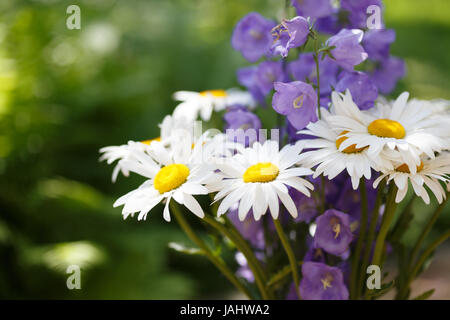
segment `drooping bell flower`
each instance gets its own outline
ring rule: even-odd
[[[241,143],[247,146],[253,144],[258,138],[259,129],[261,129],[261,122],[257,115],[253,113],[246,108],[238,105],[233,107],[228,111],[224,114],[225,126],[225,131],[229,141]]]
[[[353,238],[350,223],[350,219],[349,215],[334,209],[329,209],[316,219],[316,230],[314,236],[314,245],[323,249],[327,252],[334,255],[341,255],[347,250]]]
[[[309,23],[305,18],[301,16],[297,16],[289,20],[284,20],[277,26],[272,30],[272,34],[274,38],[274,42],[271,48],[272,55],[280,55],[285,58],[288,54],[290,49],[302,46],[306,41],[308,37],[309,33]]]
[[[272,104],[275,111],[283,115],[286,115],[287,119],[291,124],[294,127],[298,130],[300,130],[304,128],[311,122],[317,121],[317,97],[316,93],[311,85],[300,81],[294,81],[289,83],[275,82],[274,87],[276,92],[273,97]]]
[[[344,281],[343,272],[338,268],[329,266],[323,263],[317,262],[304,262],[302,266],[302,279],[300,285],[300,292],[302,299],[307,300],[347,300],[349,297],[349,293]]]
[[[270,93],[274,86],[274,82],[279,81],[285,81],[286,79],[285,73],[284,73],[281,61],[264,61],[259,64],[256,70],[256,78],[255,80],[261,91],[264,96]]]
[[[251,12],[241,19],[237,24],[233,32],[231,42],[234,49],[241,52],[242,56],[250,62],[255,62],[264,55],[268,53],[273,41],[272,38],[271,31],[275,26],[275,22],[264,17],[258,13],[254,12]]]
[[[335,46],[331,51],[336,63],[346,70],[351,71],[353,70],[354,66],[358,65],[362,62],[367,59],[368,55],[360,44],[363,38],[364,34],[362,30],[356,29],[342,29],[339,33],[329,38],[326,44],[330,47]]]

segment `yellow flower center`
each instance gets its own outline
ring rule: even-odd
[[[329,274],[327,274],[324,278],[320,279],[322,283],[324,291],[325,290],[328,288],[331,288],[332,287],[331,282],[333,281],[333,277]]]
[[[250,183],[259,182],[269,182],[275,180],[279,173],[279,168],[275,165],[269,162],[259,163],[249,167],[245,172],[243,176],[243,181],[247,183],[252,182]]]
[[[407,164],[405,163],[395,169],[396,171],[406,173],[411,173]],[[419,172],[423,169],[424,165],[422,161],[418,167],[417,165],[417,172]]]
[[[200,92],[200,95],[205,97],[209,95],[210,95],[217,98],[223,98],[227,96],[227,94],[225,90],[218,89],[216,90],[209,90]]]
[[[299,109],[303,106],[304,100],[304,95],[300,95],[300,96],[296,98],[293,102],[293,105],[294,109]]]
[[[332,230],[335,234],[334,238],[337,239],[340,234],[341,230],[341,227],[340,220],[337,218],[334,217],[330,219],[330,223],[332,227]]]
[[[157,137],[157,138],[146,140],[140,142],[147,145],[150,145],[153,141],[157,141],[159,142],[161,141],[161,137]]]
[[[393,120],[387,119],[377,119],[370,123],[368,127],[368,132],[373,135],[380,137],[392,138],[401,139],[405,137],[406,133],[404,127],[398,122]]]
[[[353,144],[341,151],[341,152],[346,153],[358,153],[362,151],[367,147],[360,148],[356,148],[356,144]],[[337,139],[336,140],[336,148],[339,150],[340,145],[346,140],[349,139],[346,137],[341,137]],[[347,133],[350,131],[344,131],[339,135],[342,135]]]
[[[178,187],[184,183],[189,175],[190,172],[188,167],[183,164],[170,164],[160,169],[156,175],[154,181],[154,185],[155,189],[159,191],[161,195],[166,192],[170,191]]]

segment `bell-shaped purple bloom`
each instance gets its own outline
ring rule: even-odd
[[[368,30],[364,35],[362,43],[365,50],[368,54],[369,59],[377,61],[383,61],[389,57],[389,52],[391,43],[395,42],[396,35],[394,30],[390,29],[381,29],[377,30],[376,29],[372,30]]]
[[[323,249],[327,252],[334,255],[341,255],[347,250],[353,238],[353,236],[350,225],[350,219],[349,215],[334,209],[329,209],[316,219],[316,223],[317,225],[314,237],[314,245]]]
[[[287,64],[287,70],[294,78],[296,80],[305,82],[307,80],[317,85],[317,75],[315,62],[312,53],[303,53],[305,54],[300,54],[298,59],[291,62]],[[339,67],[333,60],[326,56],[324,60],[320,59],[319,62],[320,84],[321,95],[331,93],[333,87],[335,87],[337,78],[337,72]]]
[[[348,71],[352,71],[354,67],[362,62],[367,59],[368,55],[360,44],[362,40],[364,34],[362,30],[356,29],[342,29],[339,33],[329,38],[327,42],[328,47],[334,46],[335,48],[331,50],[331,54],[335,57],[335,62]]]
[[[274,82],[279,81],[285,81],[286,79],[285,73],[283,71],[282,61],[264,61],[259,64],[256,71],[256,81],[263,95],[268,95],[273,88]]]
[[[300,285],[300,291],[302,299],[307,300],[347,300],[349,296],[348,290],[344,282],[343,272],[338,267],[332,267],[320,262],[304,262],[302,266],[302,279]]]
[[[276,92],[273,97],[272,104],[275,111],[279,113],[287,116],[287,120],[298,130],[305,128],[309,123],[317,121],[317,96],[312,86],[309,84],[299,81],[289,82],[290,83],[275,82],[274,87]]]
[[[378,96],[378,90],[374,82],[370,79],[368,75],[362,72],[354,71],[352,72],[344,71],[339,74],[339,80],[336,85],[335,91],[344,92],[349,89],[354,101],[361,110],[365,110],[370,108],[374,106],[374,102]]]
[[[261,122],[257,115],[256,115],[243,106],[233,106],[229,111],[224,114],[225,130],[228,140],[246,145],[247,146],[252,145],[258,138],[259,129],[261,129]]]
[[[341,0],[341,8],[348,12],[348,18],[351,28],[367,28],[367,20],[369,16],[367,12],[367,8],[372,5],[375,5],[382,8],[382,0]]]
[[[296,8],[297,14],[305,17],[318,18],[325,17],[332,14],[334,9],[331,4],[331,0],[291,0],[291,4]]]
[[[264,106],[266,105],[265,98],[265,94],[262,93],[259,83],[257,79],[257,74],[258,66],[251,66],[243,68],[237,70],[237,77],[238,81],[242,86],[246,87],[251,94],[254,99]]]
[[[237,24],[233,32],[231,43],[233,48],[238,51],[250,62],[255,62],[264,55],[267,54],[272,44],[272,38],[271,31],[275,26],[275,22],[264,17],[258,13],[254,12],[251,12],[241,19]]]
[[[274,42],[271,48],[272,55],[280,55],[283,57],[287,57],[290,49],[302,46],[306,41],[309,34],[309,23],[305,18],[301,16],[297,16],[289,20],[283,20],[278,26],[273,29],[272,34],[274,38]]]
[[[374,82],[378,88],[379,92],[384,94],[388,94],[393,91],[398,81],[403,78],[406,72],[406,68],[405,64],[403,60],[399,58],[391,56],[380,64],[375,71],[371,74],[371,78]]]

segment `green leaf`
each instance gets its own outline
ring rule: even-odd
[[[282,281],[288,276],[291,274],[291,269],[290,265],[286,265],[271,277],[267,283],[268,286],[271,287],[276,285]],[[298,263],[299,266],[303,264],[302,263],[300,260]]]
[[[432,290],[429,290],[414,298],[413,300],[426,300],[432,296],[435,291],[435,289],[430,289]]]
[[[389,282],[381,285],[381,288],[377,290],[370,290],[369,293],[369,299],[376,299],[380,297],[390,291],[394,286],[394,280],[393,280]]]
[[[190,255],[204,255],[204,253],[201,249],[195,248],[189,248],[181,244],[173,242],[168,243],[168,247],[178,252],[179,252]]]

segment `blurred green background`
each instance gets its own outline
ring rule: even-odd
[[[248,64],[229,44],[234,24],[249,11],[256,11],[274,18],[283,7],[285,1],[267,0],[96,0],[74,1],[42,0],[1,0],[0,5],[0,298],[76,298],[173,299],[222,297],[233,288],[201,257],[186,257],[167,248],[169,241],[187,242],[175,224],[163,223],[160,206],[143,222],[122,219],[120,208],[111,208],[115,199],[138,185],[142,180],[134,176],[126,180],[121,176],[115,185],[110,182],[112,167],[98,162],[98,150],[101,146],[124,144],[130,139],[142,140],[158,136],[157,124],[176,106],[170,95],[177,90],[201,90],[236,86],[235,69]],[[407,59],[408,74],[397,90],[410,90],[413,96],[421,98],[450,98],[450,0],[387,0],[386,25],[397,30],[397,41],[392,48],[393,54]],[[67,290],[65,269],[69,263],[82,265],[82,290]],[[66,25],[66,9],[71,3],[81,6],[81,30],[67,30]],[[416,206],[416,226],[426,219],[422,206]],[[447,213],[438,223],[441,230],[450,228],[450,218]]]

